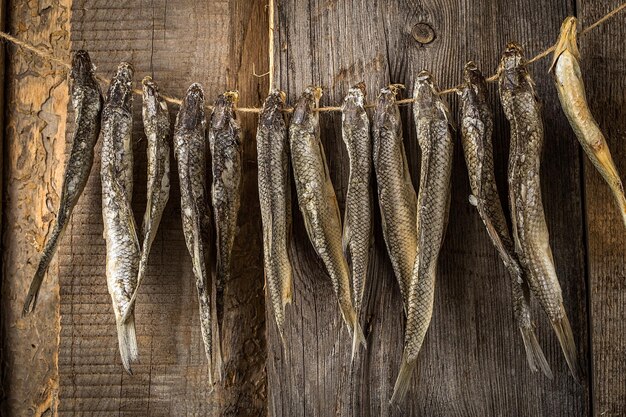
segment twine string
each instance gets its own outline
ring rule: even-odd
[[[67,70],[71,70],[71,65],[68,61],[58,57],[51,53],[13,36],[7,33],[0,31],[0,38],[11,43]],[[270,92],[273,87],[274,81],[274,36],[275,24],[274,9],[275,7],[274,0],[269,0],[269,80]],[[612,18],[626,8],[626,1],[606,14],[589,26],[583,29],[578,33],[581,37],[585,35]],[[553,45],[526,61],[526,64],[532,64],[546,57],[555,50],[555,45]],[[315,111],[322,112],[337,112],[341,111],[341,107],[337,106],[329,106],[315,109]],[[259,113],[261,108],[252,108],[238,107],[234,110],[239,113]],[[182,103],[181,99],[167,95],[161,94],[162,98],[167,102],[178,105]],[[459,91],[460,86],[457,86],[440,91],[441,96]],[[399,105],[412,104],[415,100],[410,98],[395,101]],[[101,82],[106,84],[110,84],[110,79],[96,74],[96,79]],[[491,83],[497,81],[498,75],[494,74],[485,79]],[[132,89],[135,94],[142,95],[142,89]],[[368,103],[365,108],[375,108],[375,103]],[[291,113],[294,108],[284,108],[285,112]],[[214,107],[209,105],[207,108],[211,109]]]

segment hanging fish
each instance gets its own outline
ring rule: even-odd
[[[372,233],[373,225],[373,198],[371,188],[372,154],[372,146],[370,135],[369,119],[365,109],[365,83],[360,83],[350,89],[342,104],[342,137],[348,151],[350,166],[349,180],[345,206],[343,237],[343,249],[351,269],[354,306],[358,318],[361,310],[369,261],[369,255],[373,237]]]
[[[213,352],[212,311],[209,276],[211,263],[210,248],[212,223],[206,183],[206,156],[207,148],[205,136],[206,130],[204,91],[200,84],[194,83],[187,90],[176,119],[174,133],[174,149],[178,167],[181,197],[181,216],[186,245],[191,256],[198,295],[201,332],[205,348],[209,370],[209,383],[213,384],[214,371],[218,372],[218,380],[221,380],[221,357],[219,349]],[[215,352],[215,360],[212,359]]]
[[[72,61],[70,95],[75,118],[71,149],[65,168],[59,208],[57,212],[56,222],[42,252],[40,261],[24,304],[23,313],[25,315],[33,311],[35,307],[37,296],[45,274],[54,255],[75,206],[86,185],[94,161],[94,150],[100,131],[100,120],[103,101],[99,85],[94,75],[95,67],[92,63],[89,55],[86,51],[80,50],[74,54]]]
[[[401,120],[396,98],[399,89],[405,87],[395,84],[382,89],[378,98],[374,116],[373,139],[373,157],[377,183],[383,235],[394,272],[400,288],[405,312],[407,312],[407,296],[409,284],[417,252],[417,199],[410,175],[403,140]]]
[[[513,312],[523,339],[529,366],[534,371],[540,370],[551,379],[552,373],[536,337],[531,315],[528,284],[522,272],[501,204],[495,179],[492,144],[493,124],[493,114],[487,102],[487,87],[485,78],[473,62],[468,62],[465,67],[464,75],[465,81],[459,92],[461,99],[461,122],[462,144],[467,165],[472,193],[469,200],[477,209],[490,237],[511,277]]]
[[[269,296],[280,335],[283,341],[284,308],[286,304],[291,303],[292,299],[292,269],[289,254],[289,247],[291,235],[291,193],[288,134],[282,112],[285,104],[285,93],[281,91],[273,91],[268,96],[260,113],[257,134],[258,186],[263,228],[264,260],[264,269]]]
[[[449,127],[453,124],[448,109],[440,96],[439,91],[431,74],[422,70],[418,75],[415,84],[413,110],[417,133],[417,137],[421,152],[421,164],[420,183],[417,206],[417,232],[419,252],[415,261],[407,298],[408,309],[403,358],[391,402],[396,402],[404,398],[408,388],[413,370],[432,317],[438,257],[445,236],[450,202],[450,185],[453,157],[453,140]]]
[[[133,189],[132,111],[133,93],[132,85],[133,67],[128,63],[122,62],[110,84],[104,106],[102,117],[102,131],[103,141],[101,157],[102,207],[104,230],[104,236],[106,243],[106,273],[108,290],[111,296],[117,325],[119,348],[123,365],[128,373],[132,374],[130,363],[138,360],[138,351],[135,331],[134,316],[131,299],[136,290],[140,253],[140,248],[131,204]]]
[[[579,65],[580,55],[577,44],[576,33],[577,19],[569,16],[562,24],[559,40],[556,45],[550,70],[553,76],[562,108],[583,149],[593,164],[609,186],[620,211],[623,223],[626,227],[626,200],[623,185],[607,144],[606,140],[592,114],[587,103],[584,85]]]
[[[359,342],[365,345],[365,339],[352,303],[349,268],[342,252],[341,219],[323,148],[319,135],[319,113],[315,110],[318,106],[322,91],[320,87],[308,87],[297,102],[289,130],[290,148],[299,206],[303,216],[308,236],[316,252],[323,262],[331,279],[339,304],[342,316],[353,338],[352,353],[353,358]]]
[[[230,280],[231,272],[231,255],[235,237],[237,232],[237,219],[240,206],[242,177],[242,157],[241,128],[235,117],[234,106],[238,100],[238,92],[230,91],[219,96],[215,103],[211,118],[211,123],[209,131],[209,141],[212,160],[212,201],[215,220],[217,247],[216,304],[218,339],[223,325],[224,309],[224,285]]]
[[[577,357],[577,351],[569,321],[563,303],[561,289],[555,270],[543,208],[540,181],[540,164],[544,133],[540,105],[534,89],[534,83],[526,68],[526,62],[520,46],[514,43],[509,43],[498,67],[499,91],[505,114],[511,125],[511,144],[508,175],[510,204],[512,213],[513,233],[517,255],[531,290],[547,314],[557,335],[572,375],[579,381],[581,374]]]
[[[147,163],[148,167],[147,182],[147,201],[142,226],[143,240],[136,289],[131,299],[131,312],[136,298],[139,287],[145,275],[151,247],[157,232],[161,218],[169,197],[170,185],[170,147],[169,143],[170,127],[168,106],[159,93],[157,84],[148,76],[143,79],[143,101],[142,112],[144,129],[147,139]]]

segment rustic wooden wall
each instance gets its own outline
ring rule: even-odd
[[[469,186],[459,143],[455,158],[451,219],[440,264],[435,313],[408,400],[397,408],[388,405],[399,364],[404,329],[399,295],[383,245],[379,217],[375,219],[376,239],[363,318],[369,346],[349,373],[349,340],[328,281],[305,236],[301,218],[295,208],[294,259],[296,268],[294,304],[287,308],[286,351],[282,352],[271,312],[264,305],[254,137],[255,115],[243,115],[246,175],[233,281],[227,285],[226,343],[227,375],[225,385],[209,393],[190,263],[182,238],[177,173],[173,171],[173,190],[138,301],[137,320],[141,360],[131,378],[120,367],[112,308],[106,289],[97,164],[43,288],[35,317],[19,318],[22,301],[56,210],[64,158],[67,87],[64,72],[18,49],[10,48],[6,87],[2,309],[2,415],[164,415],[462,416],[617,416],[626,415],[626,295],[624,259],[626,240],[607,188],[584,157],[562,113],[544,60],[532,68],[543,101],[547,133],[543,169],[544,198],[554,255],[586,377],[582,387],[570,379],[558,343],[538,306],[534,306],[538,336],[555,374],[553,382],[529,371],[511,311],[508,278],[473,207],[468,204]],[[372,101],[378,89],[390,82],[410,84],[420,69],[430,69],[445,87],[458,83],[463,63],[470,58],[491,73],[507,40],[521,40],[530,56],[553,43],[563,17],[576,13],[586,26],[617,5],[621,0],[544,1],[435,0],[276,0],[276,85],[286,91],[292,103],[307,84],[316,83],[326,87],[322,104],[338,104],[350,85],[365,80]],[[211,0],[207,2],[154,0],[53,0],[38,2],[12,1],[8,6],[8,31],[64,58],[70,50],[89,49],[101,75],[110,76],[120,60],[129,60],[136,66],[138,80],[150,73],[170,95],[181,96],[192,81],[202,82],[210,100],[227,88],[239,88],[243,106],[258,106],[267,90],[267,79],[252,76],[252,63],[260,73],[267,68],[267,0]],[[623,53],[625,16],[621,15],[581,40],[582,64],[591,105],[606,132],[620,172],[626,173],[624,90],[626,63]],[[347,182],[347,154],[341,141],[339,114],[322,114],[322,133],[338,198],[343,207]],[[136,216],[141,217],[145,204],[145,141],[140,122],[140,99],[135,98]],[[490,98],[497,113],[495,143],[497,175],[502,196],[505,192],[508,131],[493,84]],[[418,176],[420,159],[408,106],[403,109],[405,136],[414,181]],[[434,41],[423,38],[425,24],[433,30]],[[455,114],[458,108],[456,97],[447,96]]]

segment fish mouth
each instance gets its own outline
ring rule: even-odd
[[[203,87],[198,83],[193,83],[188,89],[183,99],[182,106],[189,108],[194,108],[198,106],[204,107],[204,94]]]
[[[95,66],[93,65],[88,52],[84,50],[77,50],[72,59],[72,67],[71,74],[72,78],[76,78],[82,76],[90,75],[95,71]]]
[[[321,86],[308,86],[298,100],[294,109],[292,120],[292,124],[296,124],[298,125],[303,124],[307,117],[307,114],[319,106],[319,101],[323,93]]]
[[[484,77],[482,73],[479,69],[475,62],[469,60],[464,67],[464,78],[467,83],[471,85],[481,85],[485,82]]]
[[[351,91],[361,90],[360,91],[361,93],[364,98],[367,94],[366,89],[366,83],[365,85],[364,81],[361,81],[359,82],[353,86],[352,85]]]
[[[236,90],[228,90],[230,91],[226,91],[223,95],[228,101],[234,104],[236,104],[239,100],[239,92]]]
[[[497,73],[498,72],[499,76],[503,70],[504,72],[517,70],[521,66],[525,64],[525,59],[523,53],[523,48],[517,43],[513,42],[509,42],[501,58]]]
[[[556,44],[551,65],[548,72],[552,72],[559,57],[564,51],[569,51],[576,59],[580,60],[580,53],[577,44],[577,18],[573,16],[569,16],[562,23],[559,37]]]
[[[433,97],[438,95],[438,89],[435,82],[433,75],[428,71],[424,70],[419,72],[415,82],[414,95],[415,99],[419,101],[427,98],[428,97]]]
[[[182,101],[176,124],[186,129],[192,130],[205,121],[204,98],[204,92],[202,86],[198,83],[193,83],[188,89]]]
[[[143,89],[145,94],[153,95],[157,96],[158,94],[158,87],[156,83],[150,76],[145,76],[142,80]]]
[[[132,82],[132,80],[134,73],[134,69],[133,65],[127,62],[121,62],[118,66],[115,77],[124,81],[128,82]]]

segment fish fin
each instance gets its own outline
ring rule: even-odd
[[[580,386],[582,379],[582,371],[578,362],[577,354],[577,350],[570,323],[564,309],[564,306],[561,304],[560,308],[562,312],[561,319],[553,320],[551,322],[560,344],[570,371],[576,381]]]
[[[409,388],[412,376],[418,360],[408,361],[403,354],[403,358],[390,402],[390,404],[397,403],[403,400]]]
[[[124,321],[120,320],[117,321],[117,330],[119,349],[122,363],[126,371],[131,375],[133,374],[130,364],[137,361],[139,356],[138,351],[135,328],[134,315],[132,312],[128,315],[128,319]]]
[[[532,371],[536,372],[539,368],[548,379],[553,379],[553,375],[551,369],[539,344],[534,331],[533,327],[523,328],[520,327],[520,330],[524,344],[526,354],[529,365]]]

